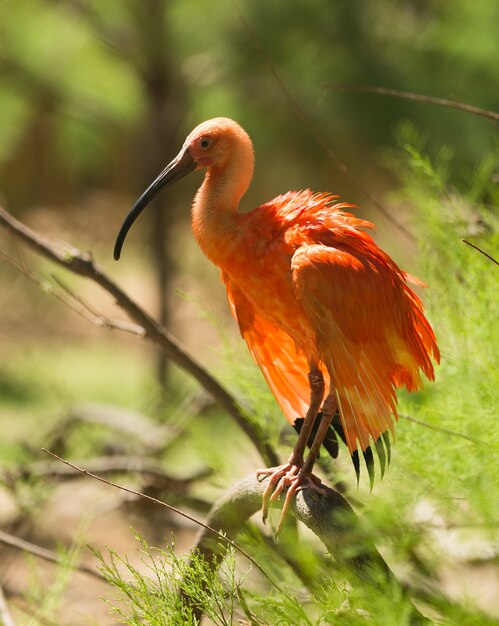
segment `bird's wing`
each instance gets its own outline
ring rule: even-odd
[[[241,334],[245,340],[254,359],[260,368],[267,382],[284,414],[290,423],[294,423],[297,417],[305,415],[310,401],[310,389],[307,376],[309,367],[305,356],[297,351],[293,341],[284,331],[260,315],[241,290],[226,274],[222,272],[222,281],[226,287],[231,310],[238,323]]]
[[[423,313],[422,303],[407,285],[405,274],[374,244],[371,252],[364,249],[361,253],[345,245],[337,247],[319,244],[299,247],[292,258],[292,270],[295,293],[317,335],[318,347],[335,388],[342,424],[350,451],[356,450],[358,442],[363,450],[388,429],[393,430],[393,416],[397,417],[395,388],[404,385],[410,390],[421,389],[420,369],[433,380],[433,370],[430,354],[438,361],[439,356],[433,332]]]

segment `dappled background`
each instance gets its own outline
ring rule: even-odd
[[[466,239],[498,258],[497,213],[499,170],[496,121],[457,110],[409,100],[336,89],[346,85],[374,85],[450,99],[499,111],[497,0],[401,2],[305,2],[159,1],[4,0],[0,5],[0,204],[40,233],[92,253],[97,263],[158,320],[264,424],[270,442],[285,454],[293,440],[242,343],[229,314],[217,273],[191,241],[189,206],[200,178],[194,174],[157,198],[128,237],[119,265],[111,259],[116,233],[132,202],[175,154],[193,125],[220,114],[238,120],[253,138],[256,154],[255,180],[242,205],[248,210],[289,189],[328,190],[361,207],[355,212],[377,224],[377,240],[403,267],[430,285],[423,295],[441,347],[443,361],[435,382],[422,393],[401,397],[401,412],[440,430],[402,419],[389,473],[369,495],[369,480],[362,476],[359,491],[347,457],[331,466],[365,508],[373,532],[400,570],[416,563],[456,601],[475,609],[478,621],[499,613],[494,526],[497,522],[497,469],[492,451],[497,451],[497,265],[461,241]],[[63,477],[43,476],[41,445],[80,461],[137,456],[154,460],[173,478],[187,480],[189,489],[129,475],[120,477],[169,501],[189,506],[202,518],[211,501],[233,481],[263,463],[236,424],[192,381],[145,340],[89,322],[88,309],[106,317],[124,318],[104,291],[47,263],[0,230],[0,528],[51,549],[76,550],[78,560],[94,563],[84,544],[109,545],[121,552],[137,550],[129,526],[159,545],[174,529],[179,549],[187,550],[196,530],[84,479],[67,483]],[[114,623],[99,595],[106,595],[107,587],[66,566],[46,565],[1,546],[0,583],[20,623]],[[66,305],[76,294],[87,314],[83,316]],[[41,286],[20,270],[35,271]]]

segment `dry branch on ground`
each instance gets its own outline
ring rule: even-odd
[[[235,421],[256,447],[266,464],[278,466],[279,460],[271,445],[263,438],[241,409],[237,401],[217,380],[189,355],[165,329],[131,298],[96,264],[91,254],[82,252],[69,244],[54,243],[47,238],[37,233],[15,218],[1,206],[0,208],[0,224],[13,235],[39,254],[69,271],[92,280],[113,297],[119,307],[137,324],[142,328],[146,337],[163,349],[170,360],[193,377]]]

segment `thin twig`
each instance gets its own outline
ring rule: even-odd
[[[142,337],[145,335],[145,330],[139,325],[120,320],[110,319],[95,311],[88,303],[84,301],[82,297],[74,292],[67,284],[54,274],[52,274],[52,278],[59,286],[59,287],[69,295],[73,301],[77,303],[81,308],[81,312],[87,312],[83,316],[97,326],[124,331]]]
[[[15,623],[9,610],[5,595],[2,587],[0,583],[0,621],[3,626],[15,626]]]
[[[412,242],[416,242],[416,237],[387,210],[379,201],[376,196],[360,185],[355,177],[350,171],[347,165],[344,164],[322,138],[318,131],[315,129],[294,97],[290,92],[251,26],[243,14],[237,3],[233,0],[233,4],[239,15],[240,19],[252,42],[254,47],[261,56],[275,80],[281,92],[295,114],[312,137],[338,169],[361,194],[367,198],[380,213],[396,228],[402,233]]]
[[[473,248],[479,252],[497,265],[499,265],[499,262],[494,258],[490,255],[477,246],[468,241],[464,239],[462,241],[469,246]]]
[[[144,329],[137,325],[124,321],[110,319],[95,312],[91,309],[89,305],[73,292],[59,279],[54,275],[52,275],[53,280],[68,294],[69,298],[62,295],[55,290],[49,280],[31,270],[0,249],[0,257],[32,281],[36,283],[44,292],[49,294],[86,320],[97,326],[120,330],[140,336],[146,335]]]
[[[402,419],[406,420],[433,430],[454,436],[462,438],[477,444],[484,445],[489,445],[485,442],[480,440],[451,429],[436,425],[430,423],[408,415],[399,413],[398,416]]]
[[[166,508],[171,511],[185,518],[209,532],[217,536],[221,541],[230,545],[248,559],[265,577],[276,589],[280,590],[279,586],[253,557],[241,547],[222,533],[192,516],[177,508],[153,497],[135,490],[105,479],[78,466],[50,451],[41,447],[42,451],[48,454],[77,471],[98,481],[123,491],[147,500]]]
[[[6,262],[16,269],[29,279],[39,286],[41,290],[53,296],[60,302],[75,312],[80,313],[75,307],[73,303],[66,298],[57,293],[53,288],[50,282],[45,278],[26,267],[22,263],[6,253],[2,250],[0,250],[0,257]]]
[[[499,113],[481,108],[457,101],[436,97],[424,95],[388,88],[366,85],[325,84],[325,88],[331,90],[342,92],[364,92],[410,100],[425,103],[452,108],[483,117],[499,122]]]
[[[118,306],[145,331],[145,336],[162,348],[170,360],[193,377],[216,401],[224,409],[229,413],[253,443],[267,465],[279,465],[279,460],[271,445],[265,441],[253,424],[244,414],[235,398],[208,372],[188,354],[166,330],[132,299],[106,274],[95,263],[91,255],[68,245],[55,244],[17,220],[0,206],[0,222],[6,229],[43,256],[74,273],[92,280],[100,286],[114,298]]]
[[[57,553],[32,543],[0,530],[0,543],[34,555],[45,560],[59,565],[65,563],[64,559],[60,557]],[[104,576],[100,574],[97,570],[83,564],[75,564],[73,567],[81,572],[92,576],[100,580],[105,580]]]

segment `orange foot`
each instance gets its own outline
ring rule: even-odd
[[[310,472],[304,472],[297,466],[290,462],[286,463],[288,464],[266,469],[257,470],[257,478],[270,476],[269,482],[264,492],[262,500],[262,513],[264,524],[267,519],[270,503],[276,500],[283,491],[287,489],[286,495],[280,518],[275,533],[275,537],[279,534],[291,504],[297,492],[304,488],[313,489],[318,492],[322,492],[320,479]]]

